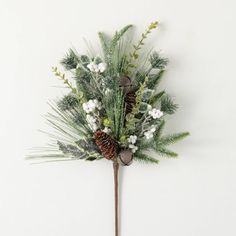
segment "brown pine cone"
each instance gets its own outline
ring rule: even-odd
[[[109,160],[114,160],[117,156],[118,151],[119,147],[118,143],[109,135],[104,132],[100,130],[97,130],[95,133],[95,141],[99,149],[104,157]]]
[[[134,91],[131,91],[127,93],[124,99],[126,108],[126,114],[130,113],[132,110],[135,104],[136,100],[136,96]]]

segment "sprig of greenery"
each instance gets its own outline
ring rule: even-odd
[[[165,95],[165,91],[162,91],[152,96],[149,101],[150,105],[154,106],[152,105],[154,105],[159,101],[161,100],[159,99],[163,98],[161,97]]]
[[[190,133],[188,132],[180,132],[182,133],[178,133],[166,135],[160,138],[157,143],[156,145],[161,146],[165,146],[176,143],[177,142],[181,140],[190,135]]]
[[[65,96],[57,103],[57,104],[59,108],[63,111],[71,110],[72,109],[76,108],[79,104],[79,102],[77,98],[74,94],[69,94]]]
[[[69,49],[69,50],[61,61],[61,63],[64,67],[67,70],[71,70],[76,68],[78,63],[79,63],[79,57],[75,51],[71,49]]]
[[[146,85],[148,81],[148,76],[147,78],[146,76],[144,81],[140,86],[138,90],[137,90],[135,94],[136,96],[135,100],[135,104],[132,109],[131,113],[127,114],[126,117],[126,134],[130,132],[132,133],[132,132],[135,128],[135,124],[139,121],[135,116],[139,113],[141,104],[142,102],[143,95],[146,87]]]
[[[152,31],[153,30],[157,28],[158,24],[158,22],[156,21],[154,22],[152,22],[145,31],[145,32],[141,34],[141,38],[136,45],[133,45],[134,50],[129,55],[129,59],[127,60],[127,64],[124,70],[128,75],[129,73],[129,69],[136,67],[135,61],[139,58],[139,56],[138,51],[141,50],[142,46],[144,46],[144,42],[145,40]]]
[[[105,61],[108,67],[108,69],[107,73],[111,75],[114,73],[115,69],[114,61],[116,61],[114,57],[116,55],[115,52],[116,48],[121,39],[124,35],[132,26],[133,25],[128,25],[124,27],[119,31],[116,31],[114,35],[110,41],[107,37],[103,34],[105,33],[99,32],[98,34],[102,48]],[[122,63],[120,62],[116,63],[118,64]]]
[[[178,154],[164,147],[158,147],[154,149],[156,150],[155,151],[161,156],[170,158],[174,158],[178,157]]]
[[[161,101],[161,110],[167,114],[171,115],[172,113],[173,115],[178,108],[178,105],[174,103],[174,102],[170,96],[166,94],[164,95],[166,96],[162,96]]]
[[[158,73],[149,75],[149,80],[147,86],[147,87],[151,89],[156,89],[162,79],[165,72],[165,70],[160,70]]]
[[[151,164],[158,164],[159,162],[160,161],[156,159],[152,157],[151,157],[148,155],[141,152],[138,152],[134,154],[134,158],[137,162],[138,161],[142,163]]]
[[[161,57],[159,54],[160,53],[154,52],[150,55],[150,60],[151,68],[149,69],[159,69],[163,70],[167,65],[168,63],[168,59],[166,58]]]
[[[73,87],[73,86],[69,81],[69,80],[65,78],[65,74],[59,71],[57,67],[52,67],[52,70],[56,77],[60,80],[62,80],[65,85],[70,89],[71,89],[72,93],[75,93],[76,95],[77,91],[75,87]]]
[[[70,49],[61,62],[65,69],[70,71],[76,87],[66,78],[65,74],[59,71],[57,67],[52,68],[56,77],[64,83],[71,91],[55,104],[51,106],[53,113],[49,113],[46,117],[47,121],[56,132],[48,135],[54,140],[53,146],[44,149],[41,157],[52,159],[57,161],[81,159],[88,160],[97,160],[102,158],[101,152],[95,142],[94,135],[94,131],[90,127],[87,114],[84,110],[83,103],[95,99],[102,105],[99,111],[89,113],[89,115],[94,116],[96,124],[99,124],[99,129],[107,128],[111,129],[110,135],[120,143],[121,147],[128,147],[128,137],[131,135],[137,135],[136,145],[138,149],[134,154],[134,159],[146,163],[152,163],[157,164],[159,161],[150,155],[149,151],[153,151],[162,156],[173,157],[177,157],[176,153],[168,149],[168,145],[172,144],[188,136],[188,132],[165,135],[161,135],[165,124],[164,116],[159,119],[153,119],[149,112],[151,108],[161,109],[165,114],[173,114],[177,108],[171,97],[164,91],[156,92],[157,86],[161,80],[164,73],[168,60],[162,57],[156,52],[146,54],[141,57],[140,51],[144,45],[145,41],[151,32],[158,26],[158,22],[152,22],[141,36],[140,40],[130,49],[130,39],[122,37],[133,25],[128,25],[118,31],[110,38],[99,32],[99,37],[103,52],[103,58],[78,54],[75,49]],[[129,99],[125,99],[126,93],[120,83],[121,76],[129,76],[131,79],[130,91],[135,92],[135,102],[132,96],[132,111],[126,115],[126,110],[125,100],[128,104]],[[92,62],[98,65],[102,62],[106,62],[106,71],[94,73],[87,66]],[[146,139],[144,132],[149,131],[149,128],[155,127],[156,131],[153,134],[153,138]]]
[[[114,123],[113,121],[114,127],[114,133],[117,140],[119,140],[123,133],[125,118],[124,101],[123,91],[120,89],[116,91],[116,100],[114,104]]]

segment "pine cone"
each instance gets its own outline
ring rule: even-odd
[[[131,91],[127,93],[124,100],[125,102],[126,110],[126,114],[130,113],[132,110],[135,104],[136,100],[135,92],[133,91]]]
[[[109,135],[104,132],[100,130],[97,130],[95,133],[95,141],[99,149],[104,157],[109,160],[114,160],[117,156],[118,151],[119,147],[118,143]]]

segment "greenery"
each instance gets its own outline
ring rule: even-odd
[[[46,117],[47,122],[56,132],[48,134],[53,141],[47,147],[40,149],[39,153],[31,155],[30,158],[41,158],[48,161],[81,160],[99,160],[103,158],[101,151],[96,144],[95,134],[97,130],[101,130],[109,135],[109,137],[117,141],[119,149],[129,149],[133,151],[134,160],[144,163],[151,163],[156,164],[159,162],[153,154],[172,158],[177,157],[177,154],[169,149],[169,145],[181,140],[190,134],[187,132],[172,134],[163,134],[166,116],[174,114],[178,107],[171,96],[164,90],[159,90],[159,85],[162,80],[165,73],[168,60],[155,51],[145,54],[145,41],[152,31],[157,28],[158,22],[155,21],[150,24],[141,36],[137,43],[130,43],[130,37],[126,37],[133,25],[127,25],[110,37],[101,32],[98,33],[102,50],[102,55],[93,57],[79,53],[73,49],[69,49],[61,61],[61,65],[71,74],[71,78],[67,79],[64,73],[60,71],[57,66],[52,68],[55,75],[70,91],[60,99],[50,104],[52,112],[48,113]],[[122,78],[126,77],[126,85],[122,84]],[[127,106],[132,106],[131,112],[126,111]]]
[[[129,73],[129,69],[132,68],[137,67],[137,64],[136,66],[135,61],[139,58],[139,54],[138,53],[142,48],[144,46],[144,42],[145,40],[152,31],[152,30],[157,28],[158,24],[158,22],[156,21],[154,22],[152,22],[145,31],[146,32],[142,33],[141,38],[138,42],[138,43],[133,45],[133,51],[129,53],[129,59],[128,59],[126,67],[124,69],[125,72],[128,73]]]

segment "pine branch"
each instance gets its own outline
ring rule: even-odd
[[[83,102],[88,101],[86,100],[97,98],[101,96],[98,89],[97,88],[93,78],[92,77],[90,73],[80,69],[77,69],[74,77],[76,82],[77,90],[80,91]]]
[[[159,162],[160,161],[156,159],[151,157],[146,154],[144,154],[140,152],[134,154],[134,159],[143,163],[152,164],[158,164]]]
[[[107,39],[105,37],[104,33],[100,32],[98,34],[100,41],[103,52],[103,53],[105,60],[106,64],[109,60],[109,56],[108,56],[110,53],[109,43]]]
[[[164,95],[166,96],[162,97],[161,102],[161,111],[165,112],[167,114],[174,114],[178,107],[178,105],[174,103],[170,96],[168,95]]]
[[[117,140],[119,140],[123,133],[124,123],[125,118],[124,101],[123,91],[119,89],[119,90],[116,91],[116,99],[113,107],[114,109],[114,116],[113,120],[114,128],[114,133]]]
[[[154,105],[159,101],[161,100],[159,99],[163,98],[161,97],[165,95],[165,91],[162,91],[158,93],[151,97],[149,101],[150,105]]]
[[[163,147],[156,147],[155,150],[159,155],[166,157],[172,158],[176,158],[178,155],[178,154],[170,150]]]
[[[59,139],[64,137],[70,139],[74,142],[79,139],[90,136],[91,132],[88,126],[87,125],[86,118],[81,115],[84,114],[79,112],[76,110],[72,111],[74,112],[68,111],[63,111],[58,108],[57,108],[52,105],[50,105],[55,114],[49,113],[48,112],[47,119],[48,121],[53,128],[59,132]],[[75,119],[79,113],[80,113],[80,119],[79,125]]]
[[[102,48],[105,60],[108,66],[108,68],[112,69],[112,63],[114,55],[115,50],[119,42],[124,35],[132,26],[133,25],[127,25],[119,31],[118,30],[110,41],[106,39],[104,34],[101,32],[98,33],[98,34]]]
[[[147,87],[151,89],[155,89],[159,84],[165,72],[165,70],[162,70],[157,73],[158,74],[153,75],[149,75],[149,80],[147,84]]]
[[[164,128],[165,122],[163,119],[157,128],[154,135],[154,139],[157,143],[157,139],[158,141],[160,138]]]
[[[77,96],[76,98],[73,94],[69,94],[69,95],[64,96],[57,104],[59,108],[63,111],[69,110],[73,109],[79,105],[79,100],[78,102]]]
[[[160,144],[160,146],[164,146],[168,145],[173,144],[181,140],[190,135],[190,133],[188,132],[183,132],[179,133],[173,134],[162,136],[164,137],[161,137],[157,143],[158,147]]]
[[[118,43],[123,36],[132,26],[133,25],[128,25],[126,26],[120,30],[121,31],[116,32],[111,41],[110,46],[110,53],[113,53]]]
[[[159,125],[156,130],[154,134],[154,138],[149,141],[143,141],[142,139],[142,141],[138,143],[139,149],[139,150],[143,151],[152,150],[156,150],[156,147],[160,139],[160,137],[164,128],[165,122],[164,120],[161,120]]]
[[[154,52],[153,52],[150,57],[150,61],[151,65],[150,71],[152,69],[158,69],[163,70],[166,66],[168,63],[168,59],[166,58],[161,57],[159,54],[160,53]]]
[[[74,69],[76,68],[78,63],[79,63],[79,57],[76,52],[75,52],[71,49],[69,49],[69,51],[61,61],[61,63],[67,71],[68,70]]]

